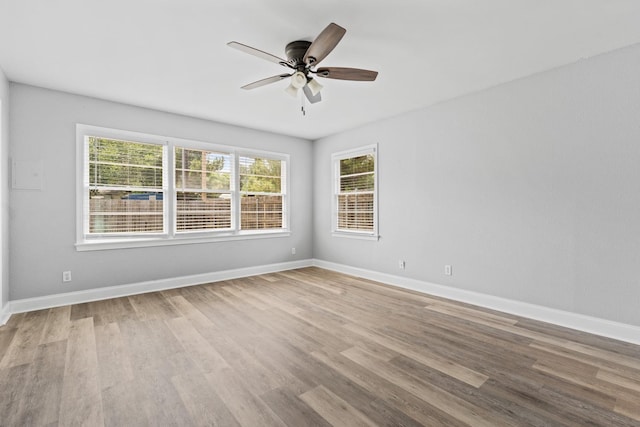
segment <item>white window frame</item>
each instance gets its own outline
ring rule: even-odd
[[[171,154],[171,164],[169,168],[171,172],[171,187],[172,193],[171,197],[172,209],[171,208],[172,219],[170,225],[176,236],[187,237],[205,237],[213,233],[219,234],[228,233],[233,233],[239,225],[235,221],[237,214],[234,203],[231,206],[231,228],[219,230],[200,230],[178,231],[175,229],[176,225],[177,203],[176,194],[177,190],[175,182],[175,149],[176,147],[207,151],[223,152],[231,155],[231,187],[229,192],[232,201],[236,199],[234,189],[236,169],[234,158],[235,152],[229,147],[225,147],[197,141],[188,141],[175,138],[171,138],[174,142],[170,150]]]
[[[83,124],[76,124],[76,250],[83,251],[202,243],[248,239],[283,237],[290,236],[290,203],[289,184],[290,158],[288,154],[249,149],[191,140],[95,126]],[[162,145],[163,151],[164,233],[119,234],[112,236],[101,235],[93,236],[88,234],[88,178],[87,167],[89,154],[86,149],[85,136],[95,136],[104,138]],[[232,164],[232,229],[197,231],[176,231],[176,225],[175,146],[199,150],[218,151],[231,154]],[[238,160],[240,156],[261,157],[284,161],[282,185],[283,203],[282,229],[240,230],[240,201]]]
[[[254,150],[244,150],[240,149],[235,152],[235,163],[234,168],[237,185],[235,190],[238,196],[233,199],[236,203],[235,209],[237,213],[237,218],[236,225],[239,234],[254,234],[269,233],[269,229],[263,230],[242,230],[240,222],[242,194],[251,193],[240,191],[240,168],[239,161],[240,157],[247,157],[264,158],[285,161],[285,167],[282,171],[281,190],[281,196],[283,197],[282,218],[282,223],[287,225],[288,230],[289,218],[289,156],[280,154],[271,153],[266,151]]]
[[[379,240],[378,207],[378,144],[372,144],[366,146],[334,153],[332,155],[332,211],[331,232],[334,237],[342,237],[363,239],[370,240]],[[338,229],[338,205],[337,200],[340,190],[340,161],[346,159],[365,155],[373,155],[374,159],[374,189],[373,194],[374,198],[373,215],[373,230],[369,231]]]

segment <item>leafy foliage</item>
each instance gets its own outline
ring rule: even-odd
[[[244,192],[267,193],[282,193],[282,161],[278,160],[262,158],[256,158],[240,157],[240,190]]]
[[[176,147],[175,152],[175,162],[176,184],[176,188],[210,190],[229,190],[231,177],[230,174],[230,165],[231,159],[230,154],[213,152]]]
[[[375,161],[373,155],[364,155],[340,160],[340,192],[373,191],[375,185],[374,180]]]
[[[94,137],[89,137],[89,181],[92,186],[138,187],[155,189],[162,188],[163,182],[162,168],[163,152],[163,147],[158,145]]]

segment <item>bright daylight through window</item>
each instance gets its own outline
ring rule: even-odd
[[[82,125],[78,125],[78,176],[82,178],[78,184],[78,249],[119,247],[185,243],[198,239],[218,240],[242,237],[256,237],[288,231],[287,182],[288,156],[283,154],[253,151],[192,141],[188,141]]]
[[[378,235],[377,212],[377,147],[374,145],[339,153],[333,154],[334,184],[334,216],[333,227],[334,235],[347,235],[353,237],[373,238],[377,239]]]
[[[175,147],[175,168],[176,206],[176,232],[188,231],[232,229],[231,157],[231,153],[218,153],[210,151],[190,149],[182,147]]]

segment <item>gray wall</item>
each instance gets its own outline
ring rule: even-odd
[[[314,258],[401,276],[640,326],[640,74],[640,44],[424,109],[316,141],[314,148]],[[331,237],[331,153],[372,143],[379,143],[379,214],[381,239],[377,242]],[[444,264],[453,265],[453,276],[444,276]],[[398,270],[398,260],[406,260],[406,270]]]
[[[309,190],[312,186],[312,144],[308,141],[95,99],[12,83],[10,87],[11,115],[10,119],[11,157],[16,160],[38,159],[44,162],[44,191],[11,190],[10,202],[12,211],[10,242],[10,299],[14,300],[45,295],[154,280],[311,258],[312,202]],[[76,123],[80,123],[291,154],[291,236],[274,238],[201,244],[84,252],[75,251]],[[61,275],[64,270],[72,270],[73,282],[62,284]],[[296,255],[291,255],[291,247],[296,247]]]
[[[1,109],[0,126],[0,282],[0,312],[9,299],[9,201],[9,188],[8,190],[9,177],[9,83],[4,74],[3,70],[0,67],[0,105]]]
[[[302,259],[315,258],[627,323],[640,326],[640,120],[640,46],[634,46],[361,128],[310,143],[302,140],[12,83],[8,89],[5,77],[0,74],[0,98],[3,102],[2,167],[2,267],[3,301],[123,284]],[[79,123],[290,153],[292,166],[292,237],[285,238],[77,253],[73,246],[75,238],[75,124]],[[330,237],[331,175],[330,153],[373,143],[379,143],[380,205],[380,242]],[[43,159],[45,186],[41,192],[7,190],[7,137],[13,159]],[[61,284],[61,271],[72,269],[74,281]],[[11,228],[7,237],[7,197],[10,192]],[[453,265],[452,277],[443,275],[445,263]],[[406,260],[406,270],[398,270],[398,260]],[[297,255],[291,256],[290,247],[297,247]]]

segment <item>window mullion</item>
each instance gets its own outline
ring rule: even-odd
[[[166,203],[164,204],[165,214],[165,231],[169,238],[174,238],[176,231],[176,200],[175,177],[175,147],[173,143],[169,142],[164,146],[163,171],[163,179]]]
[[[240,207],[240,201],[241,197],[240,190],[240,176],[239,157],[240,157],[237,153],[233,153],[232,156],[232,194],[232,229],[234,233],[238,233],[240,229],[240,218],[241,214]]]

